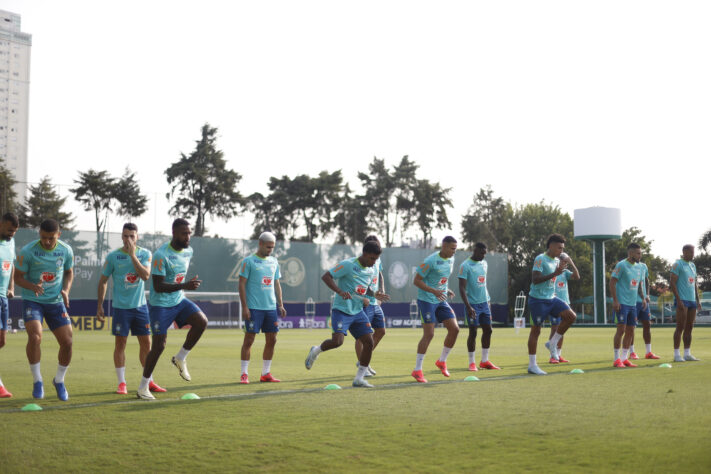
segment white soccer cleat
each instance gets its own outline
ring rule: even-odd
[[[178,368],[179,374],[183,379],[187,381],[191,381],[191,377],[188,371],[186,361],[178,359],[174,356],[171,361],[174,366]]]
[[[144,387],[146,388],[142,390],[140,387],[137,392],[137,398],[147,400],[154,400],[155,398],[151,393],[148,387]]]
[[[530,367],[528,368],[528,372],[529,374],[540,375],[547,375],[547,373],[541,369],[540,368],[538,365],[534,365],[536,366]]]
[[[545,347],[549,350],[551,358],[558,360],[557,350],[557,346],[556,345],[552,345],[550,340],[544,343]]]
[[[683,360],[686,361],[699,361],[699,359],[694,356],[690,354],[689,355],[685,355]]]
[[[363,379],[354,379],[353,383],[352,384],[353,387],[362,388],[374,388],[374,386]]]
[[[674,358],[674,362],[684,362],[685,360],[685,358],[680,355],[681,356],[675,356]]]
[[[369,376],[374,376],[378,373],[370,366],[368,366],[368,370]]]
[[[305,361],[305,366],[307,370],[310,370],[318,356],[318,353],[314,352],[318,349],[318,346],[312,346],[309,352]]]

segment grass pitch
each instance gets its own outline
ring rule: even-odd
[[[353,389],[349,386],[356,371],[352,338],[341,348],[321,354],[310,372],[302,364],[309,348],[330,336],[327,330],[285,330],[280,333],[272,373],[284,381],[278,384],[260,384],[262,336],[254,343],[249,385],[238,385],[241,333],[234,330],[208,330],[188,359],[192,382],[184,382],[169,362],[184,338],[184,331],[170,332],[166,349],[153,377],[169,391],[152,403],[133,399],[140,377],[136,338],[130,339],[127,351],[128,396],[115,395],[116,381],[112,360],[113,338],[106,332],[75,332],[74,357],[66,378],[70,402],[59,402],[50,381],[56,368],[56,343],[51,333],[44,334],[42,363],[46,395],[40,412],[19,412],[31,399],[32,380],[24,353],[25,333],[7,335],[7,346],[0,351],[0,376],[14,398],[0,400],[0,429],[4,435],[0,449],[0,472],[99,471],[147,470],[160,472],[309,471],[314,472],[381,471],[449,472],[453,471],[652,472],[711,472],[711,455],[707,446],[711,423],[711,327],[694,330],[693,352],[702,362],[671,362],[671,328],[653,328],[653,348],[663,358],[659,361],[641,360],[637,369],[612,369],[612,329],[572,328],[566,336],[563,355],[572,363],[549,366],[542,340],[539,346],[539,363],[550,376],[527,376],[526,330],[495,329],[490,358],[504,370],[477,372],[478,382],[462,381],[468,375],[465,328],[448,360],[452,378],[445,379],[434,366],[445,332],[438,328],[424,364],[430,384],[416,384],[410,375],[421,330],[407,329],[390,330],[376,351],[372,364],[379,374],[371,380],[376,389]],[[203,399],[182,402],[180,395],[195,392]],[[323,391],[324,385],[338,383],[345,390]],[[586,374],[570,375],[572,368],[582,368]],[[664,362],[672,363],[672,370],[657,367]]]

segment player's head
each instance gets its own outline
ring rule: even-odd
[[[128,246],[128,242],[132,242],[135,244],[137,240],[138,236],[138,232],[137,225],[131,222],[123,224],[122,235],[122,240],[125,248]]]
[[[261,258],[271,255],[274,249],[276,242],[276,236],[272,232],[266,231],[259,235],[258,246],[258,253]]]
[[[8,212],[1,217],[0,224],[0,239],[8,241],[13,238],[19,226],[19,221],[17,216],[13,212]]]
[[[548,255],[555,258],[559,256],[563,251],[565,247],[566,240],[564,236],[560,234],[554,233],[549,236],[547,240],[546,245]]]
[[[370,235],[369,235],[364,239],[364,243],[366,243],[370,241],[372,241],[377,242],[380,246],[380,242],[377,236],[373,234]]]
[[[440,254],[444,259],[450,258],[456,253],[457,245],[457,240],[452,236],[446,236],[442,241],[441,249]]]
[[[487,252],[487,247],[484,243],[480,242],[477,242],[474,246],[474,252],[473,250],[472,260],[476,261],[480,261],[483,260]]]
[[[39,232],[41,245],[46,249],[53,249],[57,243],[58,240],[61,234],[60,229],[59,223],[54,219],[46,219],[41,222]]]
[[[628,256],[629,259],[636,263],[640,262],[642,254],[641,246],[633,241],[627,246]]]
[[[382,249],[379,243],[371,240],[364,243],[362,250],[361,263],[368,267],[373,267],[382,253]]]
[[[694,256],[695,250],[694,246],[690,244],[687,244],[683,246],[682,251],[682,255],[684,260],[689,261],[693,260]]]
[[[179,249],[184,249],[189,247],[191,232],[190,225],[188,221],[182,218],[178,218],[173,221],[172,228],[172,239],[171,244],[174,248]]]

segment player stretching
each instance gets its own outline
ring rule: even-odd
[[[306,369],[310,369],[318,356],[322,352],[337,348],[343,344],[345,334],[350,330],[352,336],[363,344],[356,376],[352,384],[355,387],[374,387],[363,378],[367,372],[371,357],[374,344],[372,335],[373,331],[363,307],[368,305],[369,301],[366,297],[375,274],[374,266],[382,252],[380,245],[373,241],[368,241],[363,246],[362,253],[359,257],[345,260],[332,269],[326,272],[322,277],[323,282],[337,295],[334,301],[331,317],[331,321],[333,329],[332,338],[322,342],[320,346],[313,346],[310,350],[305,362]],[[379,292],[374,295],[380,299],[386,296]]]
[[[184,290],[195,290],[202,284],[197,275],[187,282],[185,280],[193,251],[190,245],[191,228],[187,220],[179,218],[172,223],[172,240],[162,245],[155,253],[151,271],[152,281],[149,297],[149,314],[152,330],[152,347],[146,358],[143,374],[137,393],[137,398],[148,399],[155,399],[149,390],[149,385],[154,368],[166,345],[167,331],[174,321],[179,327],[191,325],[184,343],[177,354],[172,359],[172,363],[178,368],[180,376],[187,381],[191,380],[185,359],[200,338],[207,326],[207,319],[197,305],[184,296]]]
[[[0,349],[5,345],[6,336],[6,332],[8,328],[9,314],[9,304],[8,299],[14,297],[14,283],[13,278],[15,254],[15,246],[13,237],[19,226],[19,222],[17,216],[12,213],[5,213],[0,220],[0,330]],[[13,396],[4,386],[0,378],[0,398],[9,398]]]
[[[373,344],[373,352],[385,334],[385,317],[382,308],[374,294],[378,292],[383,295],[383,301],[386,301],[390,298],[386,298],[382,269],[382,263],[379,257],[374,266],[375,272],[370,289],[371,291],[366,296],[369,300],[369,305],[364,307],[364,311],[368,317],[371,327],[374,331],[373,336],[374,346]],[[358,361],[360,359],[362,348],[362,343],[357,339],[354,346]],[[363,242],[373,241],[381,245],[376,235],[369,235]],[[370,365],[365,375],[367,377],[376,375],[376,372]],[[361,362],[357,362],[358,368]]]
[[[72,356],[72,324],[67,312],[69,305],[69,293],[72,285],[74,257],[71,247],[59,239],[61,234],[58,222],[53,219],[46,219],[40,224],[39,239],[26,245],[17,256],[14,275],[14,283],[22,289],[24,322],[28,338],[26,351],[34,381],[32,396],[37,399],[44,399],[44,390],[40,367],[42,331],[42,320],[46,320],[48,326],[55,336],[59,345],[58,366],[53,382],[59,399],[65,401],[70,398],[64,383],[64,378]]]
[[[636,305],[638,321],[642,321],[643,331],[643,336],[646,351],[645,356],[646,359],[658,359],[660,357],[651,352],[651,317],[649,291],[649,274],[647,264],[640,262],[642,273],[642,278],[640,283],[642,286],[641,294],[637,294],[637,301]],[[634,349],[634,334],[632,340],[630,347],[630,352],[629,359],[636,360],[639,358]]]
[[[691,354],[690,349],[692,338],[692,333],[697,311],[702,309],[697,288],[697,273],[695,265],[692,261],[694,257],[694,247],[690,245],[685,245],[682,250],[682,259],[677,260],[672,266],[670,284],[671,289],[675,297],[676,307],[676,327],[673,337],[675,362],[690,361],[696,361],[700,360]],[[680,345],[683,334],[684,356],[680,355]]]
[[[559,234],[553,234],[548,237],[546,245],[547,250],[535,258],[532,271],[532,281],[529,293],[529,306],[531,314],[531,328],[528,341],[529,360],[528,373],[538,375],[547,375],[537,364],[536,358],[537,344],[543,322],[549,317],[560,318],[558,328],[551,338],[544,344],[550,352],[551,358],[557,358],[557,343],[576,319],[576,315],[565,302],[555,296],[555,279],[564,272],[568,264],[558,258],[564,250],[565,238]]]
[[[117,394],[127,394],[125,374],[125,350],[130,329],[131,334],[137,337],[139,345],[139,358],[141,365],[145,366],[146,357],[150,349],[150,320],[144,292],[144,283],[150,275],[151,252],[147,249],[137,246],[138,233],[136,224],[125,223],[122,230],[123,246],[109,253],[106,258],[98,286],[97,316],[102,322],[105,318],[103,305],[109,278],[113,276],[113,303],[112,334],[116,337],[113,357],[118,381]],[[151,392],[166,392],[151,380],[148,387]]]
[[[239,292],[242,308],[242,313],[246,327],[243,344],[241,350],[241,371],[240,384],[248,384],[248,368],[251,352],[251,347],[260,329],[265,335],[265,346],[263,352],[263,367],[260,382],[281,382],[271,375],[271,364],[279,328],[277,310],[281,317],[287,316],[282,300],[282,292],[279,280],[281,276],[277,259],[271,255],[274,249],[276,241],[275,235],[270,232],[264,232],[259,237],[258,249],[256,253],[245,258],[242,263],[239,278]]]
[[[456,341],[459,331],[457,321],[453,309],[446,301],[454,296],[454,292],[448,289],[448,281],[453,269],[454,261],[453,257],[457,247],[457,242],[454,237],[446,236],[442,242],[441,250],[428,256],[418,268],[413,283],[418,289],[418,296],[417,303],[423,329],[423,335],[418,344],[415,368],[411,374],[417,382],[427,383],[422,370],[425,354],[434,334],[435,321],[442,323],[448,332],[445,338],[442,352],[440,358],[434,363],[444,376],[449,377],[450,375],[447,369],[446,360]]]
[[[467,341],[469,357],[469,371],[478,371],[476,364],[475,353],[477,327],[481,326],[482,330],[481,345],[482,346],[480,368],[491,369],[501,369],[488,360],[488,356],[492,331],[491,320],[490,298],[486,284],[488,265],[484,258],[488,249],[484,243],[477,242],[474,248],[473,255],[459,266],[459,291],[466,308],[466,314],[465,319],[470,332]]]
[[[632,340],[636,323],[637,308],[636,310],[637,296],[641,290],[642,268],[639,263],[642,254],[641,247],[635,243],[630,243],[627,248],[629,257],[617,263],[611,275],[609,286],[611,296],[613,300],[614,316],[617,328],[613,341],[614,347],[614,367],[638,367],[628,360]],[[643,307],[646,307],[646,302],[643,302]],[[623,346],[620,352],[620,345]]]
[[[555,296],[563,301],[570,306],[568,286],[569,279],[580,280],[579,272],[572,260],[566,253],[562,253],[559,258],[563,262],[571,266],[573,270],[566,269],[559,275],[555,278]],[[557,358],[550,357],[549,363],[553,364],[570,362],[561,356],[563,337],[561,337],[558,342],[556,347],[557,353]],[[561,317],[551,316],[551,328],[550,337],[552,338],[557,331],[561,321]]]

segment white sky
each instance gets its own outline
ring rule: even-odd
[[[405,153],[421,166],[420,175],[452,188],[454,229],[434,233],[436,238],[459,231],[459,223],[477,190],[490,183],[496,194],[519,204],[547,200],[567,211],[596,205],[622,208],[622,227],[637,226],[654,242],[654,252],[673,261],[684,243],[695,243],[711,225],[708,212],[711,140],[711,2],[703,1],[403,1],[115,1],[3,1],[0,8],[22,14],[22,30],[33,35],[30,104],[29,172],[32,182],[49,173],[55,183],[70,184],[80,170],[106,169],[119,176],[127,164],[139,172],[142,189],[153,199],[151,211],[137,222],[142,230],[169,229],[164,171],[182,152],[190,153],[204,121],[220,129],[219,143],[230,166],[243,175],[242,193],[266,192],[268,177],[341,169],[352,184],[375,155],[394,165]],[[210,231],[227,237],[248,238],[251,218],[208,223]],[[72,206],[79,229],[94,229],[93,215]],[[120,231],[121,220],[113,217],[109,230]]]

